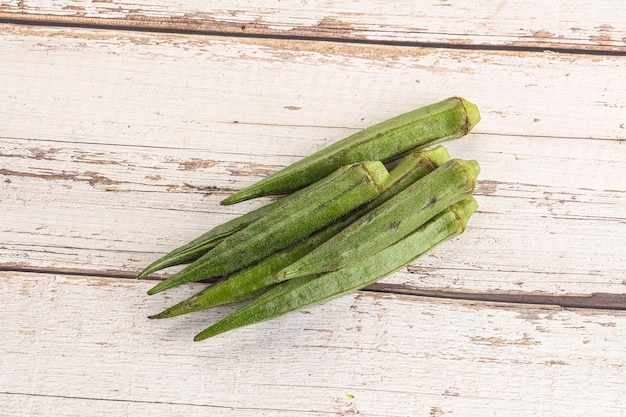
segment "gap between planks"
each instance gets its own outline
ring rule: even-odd
[[[207,406],[203,404],[198,404],[181,402],[159,401],[144,401],[132,399],[117,399],[93,397],[80,396],[58,395],[22,392],[17,392],[1,391],[0,395],[7,395],[29,397],[34,397],[58,399],[77,400],[85,400],[103,402],[135,403],[138,404],[149,404],[153,405],[157,404],[162,405],[172,405],[200,407],[206,408]],[[231,409],[231,407],[211,405],[210,408],[224,408]]]
[[[12,14],[0,11],[0,24],[7,24],[28,26],[49,27],[135,32],[203,36],[251,39],[267,39],[289,41],[307,41],[379,46],[388,46],[441,49],[477,51],[521,52],[540,53],[549,52],[573,55],[581,55],[626,57],[626,50],[617,50],[609,48],[590,47],[583,44],[575,46],[564,46],[557,43],[551,44],[543,44],[535,46],[510,44],[484,44],[450,43],[433,41],[389,40],[364,39],[347,36],[341,31],[322,31],[313,29],[307,30],[291,31],[287,34],[265,29],[251,30],[254,26],[247,25],[245,31],[236,26],[231,30],[224,26],[195,28],[193,24],[186,22],[169,21],[165,24],[157,20],[145,19],[138,20],[118,19],[91,18],[68,16],[29,15],[29,17],[16,17]]]
[[[626,294],[599,293],[558,295],[538,292],[515,291],[479,292],[430,288],[418,288],[406,285],[380,282],[376,282],[357,291],[365,293],[372,293],[380,295],[393,295],[414,298],[426,298],[493,303],[509,307],[517,305],[534,305],[589,310],[626,310]],[[92,271],[25,267],[11,264],[0,266],[0,272],[10,272],[40,274],[59,274],[74,277],[96,277],[108,279],[136,280],[135,274],[113,271]],[[161,281],[171,275],[163,275],[158,278],[149,276],[142,281]],[[216,279],[198,281],[198,285],[216,283]]]

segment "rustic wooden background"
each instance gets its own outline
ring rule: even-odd
[[[240,1],[0,0],[0,291],[3,307],[0,317],[0,416],[158,415],[167,416],[626,416],[626,89],[626,3],[618,0],[582,1],[335,1]],[[144,293],[155,281],[134,281],[135,274],[152,260],[218,224],[268,202],[261,200],[225,207],[217,203],[227,195],[296,160],[369,125],[455,94],[479,104],[483,119],[469,136],[445,145],[455,157],[477,159],[483,167],[477,194],[481,207],[464,235],[443,245],[410,266],[361,292],[195,344],[191,336],[233,309],[225,308],[157,322],[145,319],[207,284],[188,285],[151,298]]]

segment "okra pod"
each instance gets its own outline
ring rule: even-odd
[[[331,175],[321,180],[322,184],[311,187],[310,191],[300,194],[298,198],[291,199],[290,203],[250,224],[236,233],[231,235],[188,267],[152,288],[148,293],[153,294],[183,283],[218,276],[226,275],[251,265],[301,240],[367,202],[379,194],[383,184],[389,174],[380,161],[358,163],[341,168]]]
[[[310,253],[276,274],[277,281],[318,274],[345,267],[354,260],[379,251],[401,239],[450,205],[468,197],[474,189],[480,169],[477,162],[457,159],[452,159],[370,212],[354,222]]]
[[[378,196],[351,214],[346,218],[332,224],[301,242],[275,254],[255,265],[242,271],[236,273],[181,302],[150,318],[167,318],[213,307],[243,301],[257,294],[275,283],[274,274],[301,258],[338,233],[354,221],[400,192],[450,159],[448,152],[441,145],[433,149],[412,152],[403,158],[394,169],[390,171],[388,178],[383,184],[383,189]]]
[[[294,246],[281,251],[251,267],[236,273],[210,286],[189,298],[171,307],[156,315],[150,316],[151,319],[159,319],[173,317],[218,306],[244,301],[261,292],[275,283],[273,278],[274,274],[306,254],[331,236],[327,232],[328,228],[299,243]]]
[[[219,225],[203,234],[197,238],[163,256],[151,264],[138,274],[138,278],[141,279],[152,273],[168,267],[194,262],[210,250],[219,244],[222,240],[247,226],[257,220],[271,213],[281,209],[295,199],[300,198],[301,194],[305,192],[310,192],[311,188],[300,190],[284,198],[282,198],[229,221]],[[320,185],[321,181],[311,185],[314,186]]]
[[[191,263],[195,261],[210,250],[216,246],[225,238],[246,226],[276,208],[277,204],[282,202],[283,199],[281,199],[218,226],[205,233],[199,237],[180,247],[170,252],[152,263],[138,274],[138,279],[142,279],[152,273],[173,266]]]
[[[394,159],[408,152],[436,143],[460,137],[467,134],[480,120],[479,110],[475,105],[460,97],[452,97],[440,102],[406,113],[370,127],[335,143],[299,161],[226,198],[221,204],[228,205],[256,197],[288,193],[306,186],[328,175],[340,166],[360,161],[377,160],[384,162]]]
[[[195,336],[194,340],[199,341],[233,329],[268,320],[322,301],[337,297],[364,287],[401,268],[442,242],[463,232],[470,217],[479,206],[472,196],[445,210],[407,236],[381,251],[366,257],[352,259],[351,266],[318,276],[297,278],[279,284],[271,288],[235,312],[204,330]]]

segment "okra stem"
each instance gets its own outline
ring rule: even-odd
[[[236,328],[271,319],[295,310],[354,291],[372,283],[404,266],[442,242],[463,232],[469,218],[479,206],[472,196],[445,210],[409,235],[381,251],[360,259],[354,258],[351,266],[314,277],[302,277],[283,282],[271,288],[232,314],[212,325],[195,336],[194,340],[199,341]]]
[[[256,197],[288,193],[306,186],[328,175],[340,166],[360,161],[375,160],[386,162],[406,153],[426,146],[465,135],[481,120],[477,106],[460,97],[452,97],[442,101],[404,114],[370,127],[335,143],[301,160],[226,198],[221,204],[228,205]]]
[[[310,192],[304,193],[293,199],[280,210],[274,211],[252,223],[243,229],[227,238],[188,267],[152,288],[148,293],[153,294],[183,283],[218,276],[226,275],[249,266],[303,239],[362,205],[379,194],[388,173],[381,161],[357,163],[340,169],[333,175],[321,180],[323,184],[311,188]]]
[[[150,318],[166,318],[188,313],[221,305],[243,301],[257,294],[275,283],[274,274],[306,255],[321,244],[331,238],[357,219],[394,196],[450,159],[448,152],[441,145],[431,150],[416,151],[405,156],[389,174],[388,178],[383,184],[383,189],[377,197],[345,218],[331,225],[294,246],[277,253],[249,268],[234,274],[187,299]]]

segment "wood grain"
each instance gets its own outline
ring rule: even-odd
[[[165,139],[169,147],[206,148],[209,139],[217,152],[256,154],[281,135],[281,156],[301,157],[355,130],[454,94],[466,96],[481,106],[483,121],[475,131],[484,134],[584,138],[619,140],[626,138],[624,88],[621,68],[626,58],[526,52],[436,50],[425,48],[375,46],[255,39],[238,40],[216,37],[25,27],[2,25],[4,66],[7,79],[2,110],[12,115],[4,129],[19,137],[128,144],[162,146]],[[21,115],[38,114],[39,124],[23,124]],[[242,148],[242,142],[229,140],[233,135],[255,139]],[[494,95],[494,86],[502,86],[507,89]]]
[[[625,414],[626,258],[626,100],[626,3],[616,0],[555,2],[482,0],[469,5],[454,1],[390,2],[226,1],[90,0],[60,1],[12,0],[0,2],[0,286],[3,299],[0,346],[0,417],[114,415],[278,417],[296,416],[620,416]],[[362,291],[200,343],[191,342],[194,334],[233,310],[233,306],[157,322],[145,318],[197,292],[205,283],[186,285],[151,298],[144,293],[155,283],[131,278],[150,261],[216,225],[270,201],[264,198],[227,207],[218,205],[222,197],[362,128],[452,95],[461,95],[480,105],[482,120],[471,135],[446,145],[454,157],[477,159],[483,168],[476,194],[481,206],[465,234],[442,245],[413,264]]]
[[[626,333],[626,314],[617,312],[587,312],[552,307],[435,300],[361,292],[199,343],[190,342],[190,336],[232,309],[225,308],[169,320],[149,321],[144,318],[174,299],[145,296],[150,283],[106,278],[0,272],[0,286],[11,301],[0,318],[0,326],[13,337],[2,341],[3,349],[13,360],[0,361],[0,398],[6,399],[3,415],[16,415],[27,409],[31,414],[79,415],[87,406],[93,414],[108,412],[127,415],[155,412],[168,416],[185,415],[294,415],[312,416],[333,415],[419,416],[438,415],[502,415],[618,415],[625,401],[620,381],[626,377],[622,341]],[[178,289],[177,298],[191,294],[192,287]]]
[[[0,110],[5,122],[0,128],[0,172],[5,196],[0,204],[8,219],[2,226],[2,268],[132,276],[150,261],[216,225],[265,203],[267,199],[225,208],[217,204],[225,195],[365,126],[442,97],[441,91],[458,92],[481,104],[483,120],[469,137],[446,144],[454,156],[480,160],[482,171],[477,193],[482,208],[467,233],[388,279],[388,283],[429,290],[546,292],[553,295],[624,292],[626,213],[622,172],[626,167],[626,157],[623,152],[624,86],[618,83],[618,58],[577,57],[575,83],[559,75],[570,69],[572,57],[549,54],[542,56],[496,52],[436,51],[405,48],[401,58],[393,47],[336,47],[314,42],[287,43],[273,40],[230,41],[218,38],[5,27],[4,47],[6,87]],[[483,75],[495,62],[499,70],[488,82],[512,87],[509,94],[490,96]],[[297,74],[310,74],[313,67],[319,68],[304,84]],[[610,91],[601,86],[614,80],[617,88]],[[585,91],[586,99],[574,101],[575,94]],[[387,88],[356,88],[367,83]],[[544,96],[548,84],[556,96]],[[586,71],[597,73],[598,77],[583,77]],[[522,60],[533,65],[519,69]]]
[[[12,0],[0,4],[0,19],[6,21],[75,26],[91,26],[160,31],[181,31],[189,33],[215,33],[237,36],[259,36],[326,39],[335,41],[405,43],[451,47],[494,47],[516,49],[551,49],[596,52],[626,52],[626,6],[619,0],[603,0],[595,2],[593,7],[583,0],[552,2],[548,4],[539,0],[504,2],[497,0],[483,0],[469,4],[452,0],[440,0],[427,2],[395,1],[392,6],[381,0],[362,2],[343,1],[323,2],[312,2],[301,0],[255,2],[239,1],[204,2],[200,1],[84,0],[67,2],[32,0]]]

